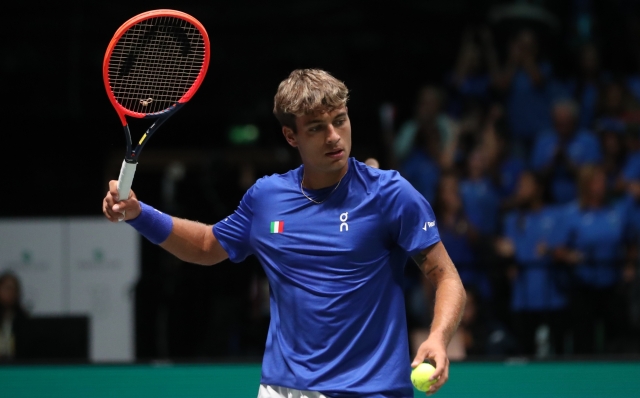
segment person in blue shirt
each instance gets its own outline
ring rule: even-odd
[[[558,273],[551,255],[560,221],[557,208],[544,204],[544,187],[532,172],[524,172],[519,180],[516,198],[518,209],[508,213],[504,218],[503,234],[496,242],[497,253],[513,264],[507,269],[512,285],[511,297],[512,329],[518,338],[522,355],[532,355],[536,354],[535,334],[537,329],[546,326],[549,330],[551,348],[558,354],[561,350],[566,324],[567,297],[561,286]]]
[[[488,173],[489,164],[486,154],[481,147],[478,146],[472,151],[467,160],[467,175],[460,183],[460,194],[462,199],[465,212],[470,222],[477,231],[482,235],[487,236],[491,236],[497,232],[498,225],[500,204],[500,196],[493,182]]]
[[[439,238],[437,223],[429,203],[397,172],[372,168],[349,157],[351,146],[351,126],[346,105],[349,92],[345,85],[325,71],[314,69],[298,69],[280,83],[274,101],[274,113],[281,124],[285,140],[301,154],[302,166],[288,172],[261,178],[247,191],[235,212],[213,226],[169,216],[137,200],[134,193],[128,198],[118,198],[117,182],[111,180],[102,210],[109,221],[124,220],[147,238],[184,261],[205,265],[216,264],[228,258],[236,263],[252,254],[262,263],[270,285],[270,324],[263,361],[258,397],[414,397],[409,370],[426,360],[435,362],[434,383],[428,393],[435,393],[448,379],[447,346],[459,323],[465,300],[465,292],[456,270]],[[404,267],[410,256],[414,259],[436,287],[434,314],[429,335],[410,362],[403,288]]]
[[[524,29],[516,35],[510,44],[507,64],[495,80],[495,84],[497,89],[506,93],[507,99],[507,113],[509,121],[509,127],[518,151],[527,152],[527,148],[539,131],[550,128],[552,124],[549,112],[552,102],[555,98],[553,87],[553,76],[551,64],[540,60],[539,55],[538,41],[532,30]]]
[[[588,165],[580,170],[578,182],[579,194],[578,200],[565,206],[561,219],[559,231],[555,236],[557,246],[554,250],[554,257],[571,270],[573,275],[571,311],[575,354],[588,354],[602,352],[610,348],[627,328],[627,305],[626,298],[620,296],[618,286],[632,282],[634,276],[636,257],[636,239],[633,235],[630,223],[628,199],[607,202],[606,175],[601,166]],[[602,341],[598,341],[598,336],[604,334]]]
[[[434,204],[437,218],[439,222],[439,231],[441,240],[448,249],[452,260],[456,265],[462,281],[466,288],[473,288],[480,296],[483,301],[488,302],[491,297],[491,287],[486,269],[479,259],[477,254],[478,232],[469,221],[465,213],[460,195],[458,177],[450,171],[442,176],[438,188],[438,192]]]
[[[562,100],[554,104],[553,112],[554,120],[554,129],[541,132],[534,145],[531,161],[531,168],[545,177],[551,186],[551,196],[555,202],[561,204],[570,202],[576,198],[575,178],[579,167],[586,164],[591,164],[600,162],[602,155],[597,137],[588,131],[578,129],[576,124],[578,112],[576,104],[570,100]]]

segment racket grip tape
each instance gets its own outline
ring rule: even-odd
[[[129,197],[131,188],[137,165],[137,163],[130,163],[123,161],[118,180],[117,186],[119,198],[121,200],[127,200]]]

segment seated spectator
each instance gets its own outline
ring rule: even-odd
[[[518,209],[507,214],[504,220],[503,237],[497,240],[496,248],[500,256],[510,259],[512,263],[508,270],[508,275],[512,283],[511,304],[513,331],[519,342],[521,354],[530,356],[536,354],[535,333],[540,327],[549,328],[549,340],[552,352],[560,352],[564,337],[566,321],[567,297],[559,285],[558,275],[552,262],[551,251],[555,240],[554,235],[558,229],[560,221],[557,209],[544,204],[544,187],[531,172],[525,172],[520,176],[516,197]]]
[[[602,167],[590,165],[581,168],[578,181],[579,201],[567,205],[563,212],[560,231],[556,238],[558,245],[553,256],[572,271],[573,279],[571,304],[574,347],[574,354],[586,354],[601,353],[611,348],[626,331],[627,319],[626,298],[620,295],[619,285],[629,283],[634,279],[636,257],[636,247],[630,223],[628,200],[607,201],[606,182],[606,175]]]
[[[19,350],[19,339],[20,331],[26,321],[27,315],[21,304],[21,292],[19,280],[12,272],[4,272],[0,277],[0,360],[10,360],[15,358],[16,354]]]
[[[578,168],[582,165],[599,162],[601,158],[600,145],[595,135],[588,131],[577,128],[577,108],[574,102],[569,100],[564,100],[556,103],[553,108],[554,129],[543,131],[536,140],[533,150],[531,164],[533,170],[541,174],[546,182],[550,183],[552,199],[557,203],[567,203],[575,199],[576,195],[575,178]]]
[[[479,260],[474,247],[477,243],[477,233],[475,229],[469,222],[464,211],[459,191],[458,180],[454,174],[449,173],[442,176],[439,184],[436,198],[434,204],[434,208],[438,222],[438,228],[442,242],[446,246],[450,256],[457,268],[464,286],[473,287],[485,301],[491,297],[491,286],[485,269]]]
[[[552,76],[552,69],[551,64],[540,60],[537,38],[531,30],[522,30],[510,43],[508,59],[506,65],[496,79],[495,84],[497,89],[507,94],[507,112],[510,130],[519,151],[526,151],[538,132],[550,128],[552,124],[549,112],[550,107],[555,97],[551,82]]]
[[[466,177],[460,184],[460,192],[465,212],[471,225],[482,235],[487,236],[491,236],[497,232],[499,216],[500,197],[488,173],[488,166],[487,157],[482,147],[478,147],[471,152],[468,159]]]

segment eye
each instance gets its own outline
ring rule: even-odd
[[[345,123],[345,119],[339,119],[334,122],[334,125],[339,126],[343,125]]]

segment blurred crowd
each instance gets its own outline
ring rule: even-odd
[[[535,31],[523,28],[511,37],[502,60],[498,56],[490,29],[478,28],[464,33],[456,62],[443,83],[420,88],[411,120],[395,121],[391,105],[382,106],[380,114],[388,150],[386,157],[432,205],[438,219],[441,238],[459,272],[470,298],[459,333],[450,347],[453,359],[477,355],[535,355],[540,356],[632,353],[638,350],[640,327],[637,248],[640,228],[640,75],[622,75],[602,69],[599,48],[585,41],[577,54],[572,76],[555,76],[553,62],[543,57]],[[413,341],[419,341],[428,330],[432,288],[424,278],[409,277],[407,299]]]

